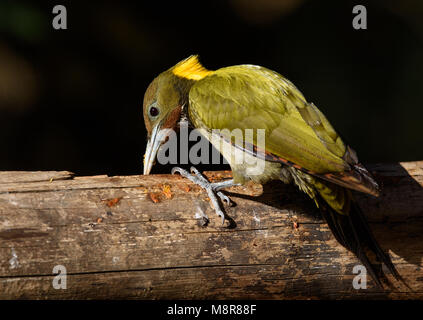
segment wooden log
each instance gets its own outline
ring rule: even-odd
[[[423,161],[373,165],[369,167],[383,187],[382,195],[377,198],[356,193],[360,203],[381,246],[390,253],[397,268],[410,288],[391,279],[393,286],[380,290],[369,277],[366,289],[354,289],[352,282],[355,276],[353,268],[361,263],[351,253],[338,244],[311,201],[293,187],[276,181],[263,186],[253,184],[231,188],[227,193],[237,205],[225,209],[230,219],[224,227],[209,205],[206,192],[179,176],[163,175],[110,177],[106,176],[76,177],[70,172],[0,172],[0,299],[264,299],[396,299],[423,298]],[[59,265],[66,268],[66,289],[54,289],[58,279],[52,268]],[[208,172],[206,176],[215,181],[230,177],[230,172]],[[198,218],[200,211],[209,216],[209,223],[203,226],[204,220]]]

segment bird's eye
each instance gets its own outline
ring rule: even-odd
[[[149,110],[149,113],[151,117],[157,117],[159,114],[159,109],[157,107],[153,106],[151,106]]]

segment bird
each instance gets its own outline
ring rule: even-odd
[[[377,242],[352,192],[357,191],[378,197],[381,190],[370,172],[359,162],[356,152],[344,141],[325,116],[314,104],[308,101],[295,85],[279,73],[264,67],[250,64],[236,65],[213,70],[206,69],[200,62],[198,55],[191,55],[157,76],[149,85],[144,95],[143,114],[148,139],[144,159],[144,175],[150,174],[160,148],[169,138],[170,133],[187,124],[198,131],[215,146],[231,167],[232,179],[211,183],[195,167],[191,168],[191,173],[179,167],[174,167],[171,172],[180,174],[205,189],[216,212],[224,223],[225,216],[218,199],[230,205],[230,199],[221,191],[226,188],[252,181],[263,184],[272,180],[280,180],[287,184],[293,184],[312,199],[338,242],[358,258],[379,287],[383,287],[381,279],[387,279],[382,270],[382,263],[397,280],[401,278],[390,257]],[[257,133],[250,143],[238,143],[227,133],[236,130],[260,130],[264,135],[264,145],[260,144]],[[247,159],[252,157],[263,162],[264,166],[260,171],[252,161],[234,161],[234,153],[240,153]],[[371,257],[378,262],[379,269],[371,262]]]

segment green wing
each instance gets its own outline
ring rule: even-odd
[[[280,75],[265,68],[245,65],[219,69],[214,73],[195,84],[190,91],[189,100],[189,116],[195,127],[206,127],[210,129],[266,129],[266,151],[290,161],[300,166],[316,173],[338,172],[349,169],[348,165],[342,158],[346,151],[346,147],[322,113],[312,104],[308,104],[303,96],[294,85]]]
[[[358,163],[355,153],[352,149],[346,146],[324,115],[312,103],[308,103],[299,90],[290,82],[279,74],[263,67],[248,65],[239,65],[220,69],[194,84],[189,93],[189,117],[194,126],[198,128],[217,129],[265,129],[266,152],[292,163],[297,167],[307,172],[344,186],[366,192],[376,194],[377,186],[371,178],[364,176],[354,168]]]

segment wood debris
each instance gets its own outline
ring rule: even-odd
[[[160,202],[160,198],[158,193],[149,193],[149,196],[151,200],[155,203],[159,203]]]
[[[172,198],[172,194],[170,185],[164,184],[166,185],[163,185],[162,189],[162,193],[164,194],[167,199],[171,199]]]
[[[109,207],[113,207],[113,206],[117,205],[122,198],[123,197],[116,197],[118,198],[108,199],[103,201],[106,201],[106,205]]]

